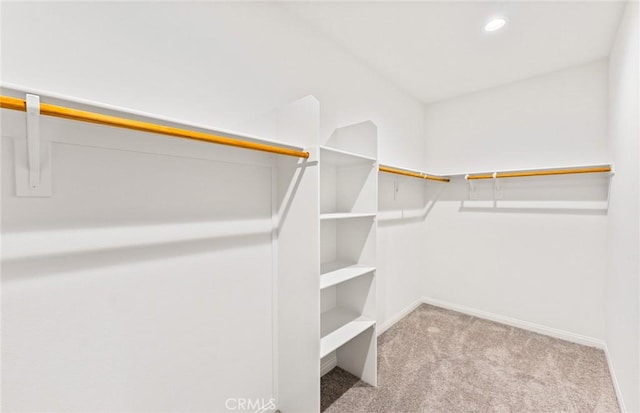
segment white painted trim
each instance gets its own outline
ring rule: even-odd
[[[321,362],[321,377],[330,372],[333,368],[337,367],[337,356],[335,351],[328,355],[323,359],[325,360]]]
[[[423,303],[423,299],[419,299],[414,302],[408,306],[386,321],[377,328],[377,336],[381,335],[399,321],[405,317]]]
[[[604,351],[608,366],[613,385],[617,399],[620,410],[621,413],[627,413],[627,409],[626,409],[617,377],[611,359],[609,352],[608,347],[605,342],[603,350]]]
[[[484,319],[519,328],[552,337],[604,350],[606,346],[603,340],[578,334],[571,332],[541,325],[480,310],[428,297],[423,297],[421,302],[428,304],[462,313]]]
[[[279,287],[278,274],[278,239],[279,217],[278,194],[278,167],[274,165],[271,169],[271,208],[272,224],[271,235],[272,269],[272,278],[271,282],[272,288],[272,332],[272,391],[275,401],[279,400],[279,360],[278,353],[279,349],[278,342],[279,334],[278,321],[279,315],[278,311],[279,307],[278,294]]]

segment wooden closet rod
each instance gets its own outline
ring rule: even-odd
[[[539,176],[558,175],[573,174],[598,173],[611,172],[611,166],[600,166],[598,167],[585,167],[577,168],[559,169],[537,170],[514,172],[498,172],[495,174],[495,178],[507,178],[524,177]],[[466,178],[470,180],[485,179],[494,179],[494,173],[484,173],[482,174],[468,175]]]
[[[408,171],[391,167],[380,165],[379,167],[379,171],[384,172],[397,174],[412,177],[442,182],[450,182],[449,178],[431,175],[423,173],[417,172]]]
[[[175,137],[202,141],[235,147],[254,150],[295,157],[309,158],[308,152],[248,141],[167,126],[90,112],[43,103],[40,103],[40,114],[50,116],[97,124]],[[26,100],[5,96],[0,96],[0,108],[22,111],[26,111]]]

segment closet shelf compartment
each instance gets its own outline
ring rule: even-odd
[[[321,314],[321,330],[320,357],[322,358],[326,356],[368,329],[375,325],[375,320],[346,309],[338,307]]]
[[[376,162],[376,158],[374,158],[326,146],[322,146],[320,149],[321,162],[336,166],[360,166],[369,164],[373,167]]]
[[[376,267],[355,264],[349,265],[348,263],[337,261],[324,264],[322,266],[320,281],[320,290],[324,289],[358,277],[369,274],[375,271]]]
[[[342,219],[361,218],[374,217],[378,214],[374,213],[321,213],[320,216],[320,220],[329,220]]]

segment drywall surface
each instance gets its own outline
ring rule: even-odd
[[[385,328],[384,322],[391,323],[397,320],[398,313],[412,305],[421,297],[423,283],[424,269],[430,265],[426,261],[424,240],[426,235],[424,221],[432,204],[429,200],[429,193],[442,186],[438,184],[430,184],[423,180],[386,173],[379,173],[378,192],[378,241],[377,250],[379,273],[390,276],[377,278],[378,299],[378,320],[385,320],[379,324],[378,328]],[[403,274],[412,274],[406,278]]]
[[[111,243],[94,251],[78,242],[51,263],[23,242],[22,258],[3,269],[3,407],[8,411],[32,410],[135,411],[172,410],[221,410],[226,397],[269,400],[273,393],[271,280],[273,264],[269,228],[263,228],[271,219],[270,168],[240,154],[227,159],[228,152],[207,145],[184,151],[185,144],[166,144],[166,139],[101,129],[88,129],[57,123],[53,130],[74,144],[53,143],[54,197],[46,199],[15,198],[13,182],[12,139],[3,139],[3,248],[14,248],[16,240],[39,239],[46,245],[77,233],[91,244],[110,228],[118,228]],[[381,161],[408,167],[418,167],[423,161],[423,106],[298,21],[287,9],[276,4],[216,2],[100,3],[41,2],[35,3],[2,2],[2,82],[210,126],[233,129],[303,96],[316,95],[321,105],[320,142],[324,142],[338,127],[370,119],[378,126]],[[422,265],[417,254],[401,262],[391,249],[381,258],[378,281],[388,280],[390,298],[382,301],[380,317],[392,316],[421,294],[411,285]],[[158,226],[158,248],[148,244],[117,246],[134,234],[147,234],[147,226]],[[405,239],[418,239],[420,227],[402,229]],[[395,233],[382,230],[378,241],[388,246]],[[178,159],[170,155],[173,149],[187,153]],[[291,135],[287,142],[309,145]],[[184,240],[174,249],[174,233]],[[204,231],[206,241],[191,241]],[[249,235],[234,236],[240,229]]]
[[[607,63],[605,59],[589,64],[577,66],[549,74],[426,106],[426,163],[431,173],[456,173],[489,171],[608,162],[606,134],[607,83]]]
[[[422,160],[422,105],[332,43],[311,30],[283,6],[257,2],[166,2],[151,4],[130,2],[72,3],[59,2],[20,4],[16,2],[2,4],[2,82],[8,82],[222,128],[231,128],[259,114],[308,95],[314,95],[321,103],[321,141],[325,139],[338,127],[371,119],[378,127],[382,161],[418,167]]]
[[[640,411],[639,353],[640,349],[639,331],[640,327],[639,308],[640,244],[640,129],[638,117],[640,112],[639,99],[639,50],[640,46],[639,9],[637,2],[628,2],[611,55],[609,80],[610,94],[610,112],[609,134],[612,156],[616,171],[611,190],[611,199],[608,219],[609,265],[606,280],[606,338],[610,360],[620,392],[621,399],[628,412]]]
[[[463,178],[454,179],[439,196],[437,202],[426,218],[424,289],[426,297],[454,305],[534,324],[560,332],[560,336],[582,342],[598,344],[604,337],[604,277],[606,265],[606,202],[609,179],[602,176],[522,178],[502,180],[502,198],[494,204],[494,188],[490,180],[479,183],[474,196]],[[426,170],[436,172],[481,172],[511,169],[562,166],[607,162],[607,61],[600,61],[426,106],[425,115],[426,143]]]

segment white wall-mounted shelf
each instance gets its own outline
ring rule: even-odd
[[[374,217],[378,214],[375,213],[325,213],[320,215],[320,219],[323,220],[349,219],[361,218]]]
[[[26,86],[3,82],[0,86],[1,92],[4,95],[23,98],[25,93],[35,94],[44,97],[48,103],[64,106],[72,104],[74,108],[87,111],[104,110],[110,115],[124,117],[132,117],[136,120],[154,123],[160,122],[173,127],[191,129],[195,129],[204,132],[231,138],[240,139],[256,143],[268,145],[274,145],[289,149],[303,151],[303,147],[282,141],[228,129],[215,128],[210,125],[205,125],[133,109],[75,97],[50,91],[32,88]]]
[[[320,148],[320,155],[323,162],[337,166],[357,166],[371,164],[369,165],[374,166],[376,162],[375,158],[362,155],[330,147],[324,146]]]
[[[320,355],[321,358],[326,356],[351,340],[369,328],[375,325],[375,320],[343,308],[337,307],[326,312],[321,315],[321,332]]]
[[[350,265],[344,262],[338,261],[327,263],[322,265],[320,283],[320,288],[321,290],[350,280],[373,272],[377,269],[371,266],[357,265]]]
[[[609,163],[601,163],[599,164],[585,164],[566,166],[546,166],[535,168],[513,169],[497,171],[464,172],[456,172],[445,175],[454,178],[464,178],[468,175],[490,175],[497,172],[499,179],[506,179],[499,174],[526,173],[531,173],[531,175],[523,176],[524,177],[535,177],[574,176],[610,177],[614,175],[613,166]],[[588,172],[584,171],[580,172],[570,172],[573,171],[596,169],[600,168],[607,168],[611,170],[607,171],[596,171]],[[566,173],[552,174],[545,174],[550,171],[563,171]]]

